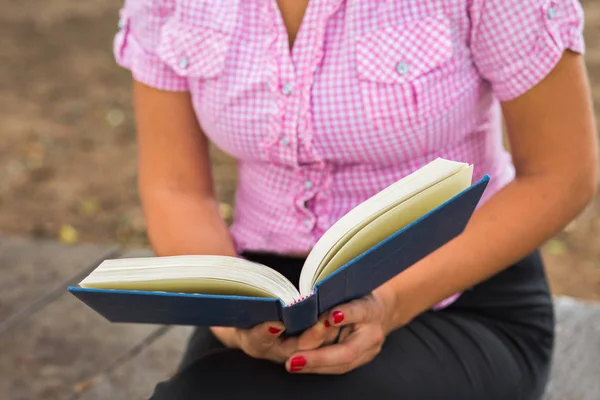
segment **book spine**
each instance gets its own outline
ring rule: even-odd
[[[280,308],[281,319],[286,328],[285,334],[289,336],[295,336],[314,325],[318,320],[318,295],[316,291],[310,295],[290,305]]]

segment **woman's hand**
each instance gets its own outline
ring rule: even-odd
[[[284,363],[292,354],[301,350],[313,350],[325,344],[333,342],[337,335],[338,330],[334,328],[325,329],[325,319],[321,318],[316,325],[309,329],[301,335],[297,337],[281,338],[285,328],[283,324],[279,322],[266,322],[250,329],[243,329],[220,327],[211,328],[216,337],[227,347],[240,349],[253,358],[269,360],[278,363]]]
[[[383,286],[366,297],[341,305],[325,315],[325,329],[330,331],[323,337],[330,338],[332,334],[335,341],[338,329],[342,329],[337,343],[318,348],[296,352],[286,361],[286,367],[288,371],[296,373],[335,374],[343,374],[370,362],[380,352],[386,337],[389,332],[388,315],[394,309],[395,295],[387,288]],[[310,330],[303,335],[310,335]]]
[[[224,345],[231,348],[238,348],[248,355],[254,358],[268,360],[279,363],[283,363],[293,352],[297,351],[297,341],[292,338],[280,338],[285,328],[280,322],[267,322],[248,329],[243,329],[223,327],[212,327],[211,330]]]

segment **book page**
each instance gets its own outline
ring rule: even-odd
[[[78,285],[84,288],[115,289],[205,294],[212,294],[279,298],[286,304],[292,303],[301,297],[295,286],[280,273],[266,266],[236,257],[209,255],[197,255],[193,256],[179,256],[132,258],[105,260]]]
[[[396,206],[391,210],[383,214],[368,224],[343,244],[314,279],[313,285],[337,270],[353,259],[423,216],[469,187],[472,182],[473,167],[468,167],[447,179],[440,182]]]
[[[258,287],[253,286],[243,282],[220,279],[185,279],[168,279],[142,280],[120,281],[108,283],[85,284],[81,287],[89,288],[144,291],[195,294],[224,295],[275,298],[273,294]]]

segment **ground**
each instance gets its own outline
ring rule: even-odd
[[[136,192],[136,154],[129,74],[115,65],[112,55],[112,38],[117,27],[117,14],[121,1],[91,0],[80,2],[64,0],[0,0],[0,125],[2,137],[0,151],[0,234],[59,238],[65,242],[116,242],[124,246],[146,245],[144,222]],[[600,198],[596,198],[587,210],[572,224],[544,247],[552,288],[558,294],[600,300]],[[587,60],[596,106],[596,112],[600,117],[600,3],[593,0],[582,0],[586,13]],[[231,204],[236,180],[234,163],[222,153],[214,150],[213,157],[219,197],[223,203]]]

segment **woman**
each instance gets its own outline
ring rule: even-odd
[[[276,321],[245,330],[217,327],[195,330],[180,369],[171,379],[156,386],[152,399],[261,398],[488,399],[535,399],[541,396],[549,374],[553,342],[553,309],[538,247],[573,219],[588,204],[596,189],[597,141],[583,61],[582,10],[577,0],[253,0],[127,0],[114,46],[118,62],[132,71],[139,142],[139,186],[152,246],[158,255],[217,254],[241,256],[270,265],[296,282],[302,260],[322,233],[353,206],[438,156],[475,164],[475,180],[487,173],[492,177],[486,195],[463,234],[362,299],[342,305],[322,316],[318,324],[297,338],[284,338],[284,326]],[[208,158],[209,139],[240,162],[235,219],[229,230],[219,214]],[[502,149],[501,116],[506,122],[512,158]]]

